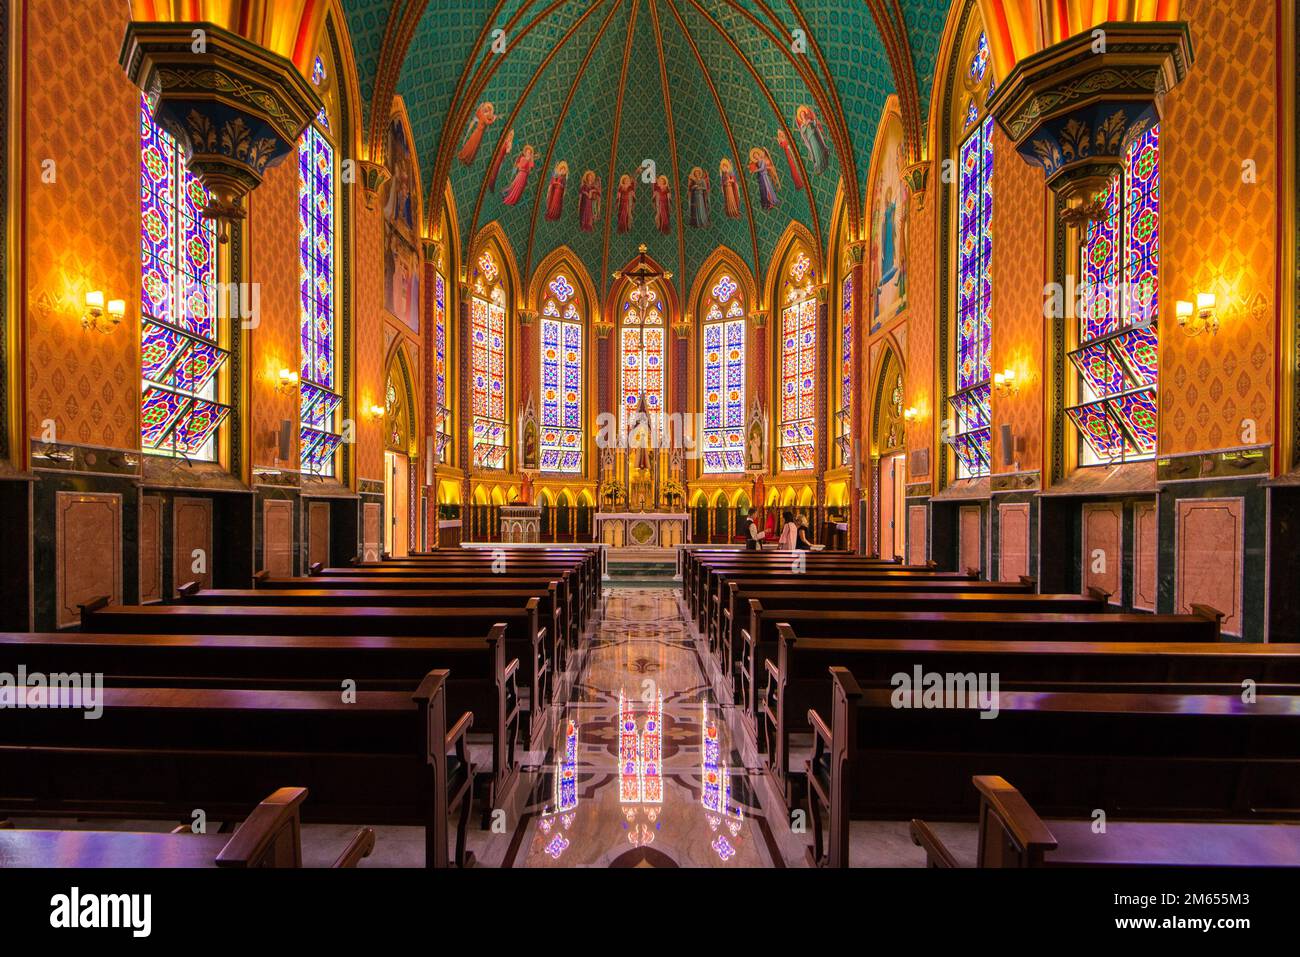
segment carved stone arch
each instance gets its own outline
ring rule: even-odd
[[[498,221],[494,220],[477,231],[473,238],[463,270],[467,278],[473,275],[478,260],[485,249],[493,249],[501,261],[500,266],[507,297],[507,306],[512,318],[523,305],[524,289],[521,280],[518,264],[512,247],[507,236]]]
[[[721,266],[725,266],[733,272],[750,311],[755,310],[757,302],[754,278],[750,270],[741,257],[726,245],[719,245],[704,261],[697,271],[687,300],[689,309],[698,323],[701,319],[703,302],[711,287],[712,279]]]
[[[771,312],[779,311],[779,304],[777,293],[789,257],[795,248],[801,246],[811,258],[816,275],[816,283],[819,287],[825,283],[825,273],[823,261],[823,253],[817,240],[806,226],[797,220],[791,220],[785,229],[775,247],[775,252],[769,264],[763,290],[764,296],[763,307]]]
[[[894,343],[885,347],[878,367],[873,378],[874,382],[870,438],[872,455],[876,456],[903,451],[906,444],[903,411],[906,368]]]
[[[595,312],[599,307],[599,299],[594,285],[587,270],[580,257],[566,244],[555,248],[540,261],[531,278],[526,299],[528,309],[540,312],[546,293],[546,284],[551,275],[562,268],[572,273],[586,304],[583,316],[585,324],[596,320]]]
[[[409,343],[404,337],[398,336],[395,340],[385,360],[384,394],[385,398],[384,439],[386,448],[407,455],[413,460],[419,459],[419,406],[417,402],[417,378],[414,371],[418,366],[408,354]],[[389,414],[400,415],[399,421],[390,423]],[[393,396],[389,394],[390,382],[396,392]],[[397,404],[392,399],[401,400]]]

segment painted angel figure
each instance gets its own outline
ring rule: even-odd
[[[536,152],[532,144],[525,144],[514,164],[515,173],[510,185],[502,199],[506,205],[514,206],[521,200],[527,188],[529,175],[537,164]]]
[[[824,132],[816,113],[811,106],[802,105],[796,109],[795,119],[808,156],[809,165],[815,174],[822,174],[829,166],[829,155]]]
[[[779,178],[770,154],[765,148],[754,146],[749,153],[749,170],[756,174],[761,208],[771,210],[779,205]]]
[[[700,167],[696,166],[689,173],[687,184],[689,198],[688,215],[688,221],[691,226],[697,228],[705,228],[709,226],[710,183],[708,175]]]
[[[495,195],[497,187],[497,182],[500,170],[507,155],[513,150],[514,138],[514,130],[512,127],[506,134],[496,154],[490,167],[487,179],[487,191]]]
[[[497,119],[492,101],[485,101],[476,108],[468,135],[459,154],[460,162],[464,165],[472,165],[488,129]]]
[[[806,187],[800,173],[794,147],[784,130],[778,130],[777,135],[777,140],[786,157],[793,184],[797,190],[802,190]]]
[[[618,214],[617,229],[619,233],[625,233],[631,230],[632,217],[635,200],[636,185],[634,180],[629,174],[623,174],[620,178],[617,192]]]
[[[579,202],[578,206],[580,230],[584,232],[592,232],[596,221],[599,217],[602,196],[601,183],[595,172],[587,169],[582,176],[579,189]]]
[[[724,210],[727,217],[733,219],[739,219],[741,215],[740,206],[739,184],[730,159],[724,158],[720,160],[719,169],[720,181],[724,202]]]
[[[547,196],[545,218],[549,221],[558,221],[562,214],[569,169],[567,162],[562,160],[556,166],[549,184]]]
[[[667,234],[671,232],[672,226],[672,191],[666,175],[659,175],[653,188],[653,195],[655,222],[656,228],[660,233]]]

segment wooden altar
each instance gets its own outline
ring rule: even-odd
[[[607,546],[617,548],[629,547],[638,548],[674,548],[690,541],[690,515],[683,512],[599,512],[595,517],[597,541]]]

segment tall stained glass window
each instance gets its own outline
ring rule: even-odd
[[[707,311],[703,323],[702,373],[704,422],[703,433],[703,473],[735,473],[744,471],[746,333],[745,306],[739,285],[730,274],[723,273],[709,290]]]
[[[562,273],[556,273],[547,285],[540,324],[541,360],[540,470],[546,472],[578,473],[582,471],[583,453],[582,406],[583,356],[583,318],[577,304],[577,291],[571,280]]]
[[[664,373],[666,324],[664,298],[656,285],[649,285],[643,291],[633,288],[625,294],[620,306],[621,380],[621,409],[622,423],[626,428],[630,414],[637,412],[643,395],[645,406],[644,411],[657,423],[664,407],[665,383]]]
[[[299,177],[300,322],[301,356],[300,381],[300,469],[309,474],[332,476],[335,472],[335,454],[342,440],[336,428],[336,414],[342,400],[336,381],[335,344],[336,329],[335,296],[335,150],[331,141],[327,111],[323,107],[314,122],[306,128],[298,143]],[[312,79],[318,87],[326,78],[323,60],[316,58]]]
[[[434,414],[436,437],[435,460],[440,463],[447,462],[447,453],[452,437],[452,415],[448,403],[447,300],[447,287],[440,263],[434,277],[434,312],[433,323],[434,355]]]
[[[854,333],[853,315],[854,305],[854,286],[852,273],[846,263],[846,274],[842,282],[840,306],[840,340],[839,411],[837,415],[837,443],[840,454],[840,465],[849,465],[852,454],[852,436]]]
[[[1078,348],[1068,355],[1078,374],[1078,403],[1067,411],[1081,435],[1080,463],[1085,465],[1149,458],[1155,455],[1157,440],[1158,317],[1160,248],[1159,127],[1155,125],[1129,146],[1121,171],[1113,177],[1105,195],[1104,217],[1088,226],[1081,253],[1082,287],[1079,299]]]
[[[785,301],[780,322],[779,409],[780,415],[778,435],[780,462],[783,471],[805,471],[815,468],[816,437],[815,428],[817,303],[815,292],[815,268],[805,250],[798,250],[791,256],[784,281]]]
[[[149,100],[140,98],[142,319],[141,326],[141,441],[144,452],[209,461],[218,459],[218,432],[230,409],[218,399],[218,373],[229,353],[222,348],[217,305],[217,237],[214,222],[201,216],[211,196],[198,178],[188,171],[176,141],[153,121]]]
[[[471,389],[474,468],[483,469],[505,469],[508,461],[508,429],[506,415],[506,369],[505,364],[507,297],[501,282],[500,270],[491,252],[485,250],[478,259],[470,298],[471,338]]]

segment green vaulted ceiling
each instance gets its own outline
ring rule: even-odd
[[[426,198],[440,190],[439,174],[450,177],[463,242],[488,223],[498,221],[526,275],[559,244],[575,249],[602,292],[612,271],[625,264],[643,241],[684,291],[704,259],[719,245],[728,246],[761,278],[789,221],[795,219],[811,229],[824,249],[839,181],[851,168],[858,197],[863,192],[880,112],[891,91],[913,101],[924,124],[948,0],[345,0],[368,125],[377,89],[390,88],[404,99],[409,115]],[[673,225],[667,236],[654,229],[651,188],[636,175],[648,159],[673,187]],[[824,172],[814,174],[794,117],[801,105],[816,110],[831,157]],[[697,165],[708,174],[712,187],[709,227],[697,229],[686,224],[687,177]],[[779,207],[761,209],[756,176],[747,169],[750,148],[766,148],[780,176]],[[588,168],[599,176],[605,194],[601,218],[592,233],[578,230],[578,184]],[[490,100],[497,116],[470,166],[456,158],[470,128],[473,109]],[[533,145],[538,159],[523,200],[511,207],[502,200],[524,144]],[[725,217],[718,161],[727,157],[744,180],[741,218]],[[618,179],[625,172],[638,181],[633,230],[619,235],[614,212]],[[546,185],[560,160],[570,167],[562,217],[554,222],[545,219]],[[797,190],[777,134],[789,134],[812,192]],[[484,184],[492,158],[511,127],[515,141],[491,193]]]

